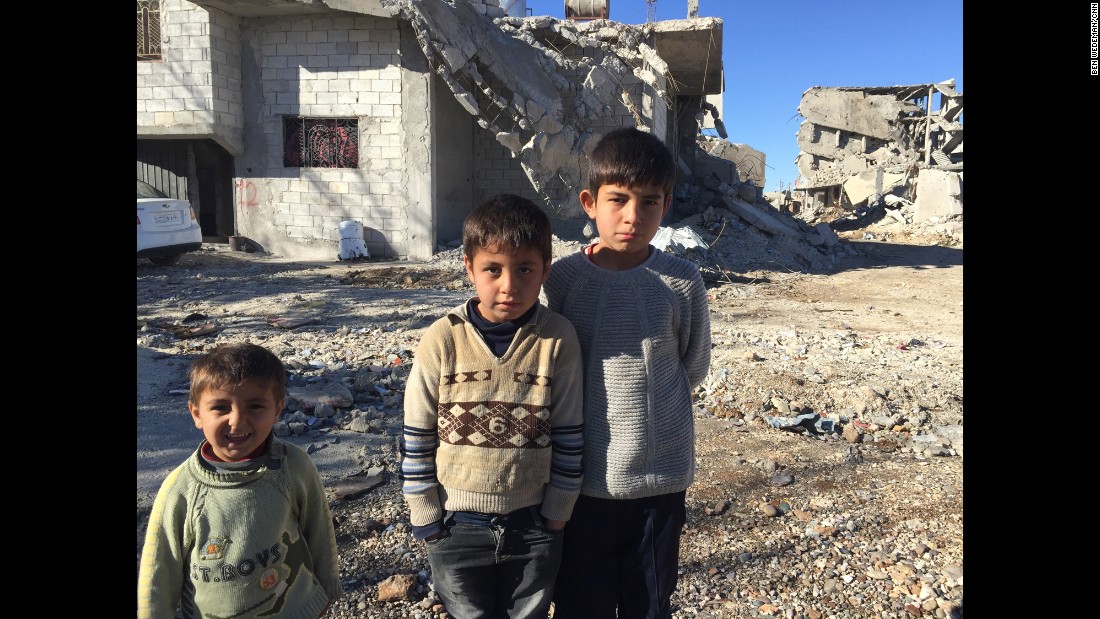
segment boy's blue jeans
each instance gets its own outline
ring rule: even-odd
[[[563,532],[546,530],[537,505],[493,518],[489,523],[471,522],[461,515],[449,512],[444,521],[444,535],[438,539],[425,542],[435,590],[453,619],[544,619],[548,613],[561,556]]]

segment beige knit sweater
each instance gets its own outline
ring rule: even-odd
[[[412,525],[421,526],[440,520],[446,510],[504,514],[528,506],[542,504],[541,513],[547,519],[568,520],[582,483],[581,456],[583,449],[582,359],[575,331],[569,321],[540,305],[532,319],[518,330],[503,357],[496,357],[468,318],[464,303],[428,327],[418,346],[405,392],[401,471],[403,492],[410,508]]]

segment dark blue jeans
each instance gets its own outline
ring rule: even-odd
[[[425,542],[435,590],[450,615],[456,619],[543,619],[547,617],[561,556],[563,532],[547,530],[536,505],[493,519],[486,524],[471,524],[451,513],[445,518],[443,538]]]
[[[565,529],[562,560],[555,587],[554,602],[554,619],[668,619],[671,615],[671,597],[676,587],[681,533],[686,520],[686,491],[637,499],[613,500],[580,495]]]

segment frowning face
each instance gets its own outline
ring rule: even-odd
[[[517,319],[537,303],[541,287],[549,275],[550,262],[544,260],[540,252],[532,247],[521,248],[515,253],[497,247],[477,249],[472,259],[464,257],[467,274],[475,287],[478,300],[477,308],[480,315],[490,322],[501,323]]]
[[[592,250],[593,261],[599,266],[612,270],[625,270],[641,264],[649,255],[650,243],[658,231],[662,219],[671,205],[671,194],[666,194],[663,188],[655,185],[643,185],[631,187],[610,184],[599,187],[595,196],[587,189],[581,191],[580,198],[586,214],[595,221],[599,236],[599,242]]]

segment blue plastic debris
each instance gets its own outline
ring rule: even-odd
[[[775,428],[787,430],[813,435],[837,433],[838,429],[836,424],[833,420],[825,418],[816,413],[806,413],[794,417],[778,416],[770,416],[764,417],[770,425]]]

